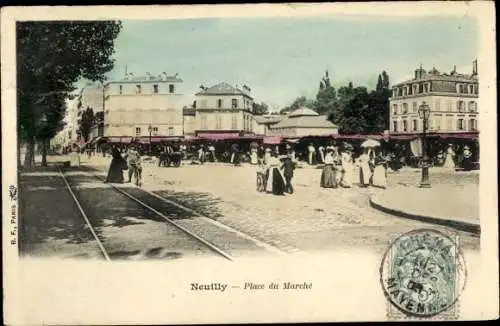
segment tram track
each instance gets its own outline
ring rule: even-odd
[[[106,184],[106,189],[112,189],[131,202],[135,203],[137,205],[142,209],[150,214],[160,217],[164,223],[171,227],[175,228],[178,232],[183,234],[190,239],[195,241],[217,256],[233,262],[234,258],[227,252],[188,229],[184,227],[158,210],[154,208],[138,198],[112,184]],[[106,261],[112,261],[112,254],[109,253],[110,249],[105,247],[111,246],[106,242],[110,242],[102,234],[98,235],[96,223],[91,221],[93,219],[89,217],[89,209],[85,210],[81,202],[83,200],[76,194],[74,190],[76,186],[71,180],[71,178],[64,170],[59,167],[58,169],[61,177],[64,181],[65,185],[80,213],[80,214],[85,221],[98,245],[102,255]],[[103,181],[100,177],[89,171],[89,173],[94,178],[98,180]],[[182,240],[176,239],[177,242]]]
[[[128,200],[138,205],[143,209],[161,219],[161,221],[178,230],[188,237],[198,242],[214,254],[227,260],[234,261],[235,257],[232,253],[236,253],[236,257],[244,248],[246,254],[251,247],[253,252],[264,252],[276,255],[286,255],[287,253],[272,245],[263,242],[249,235],[196,212],[189,208],[151,192],[135,186],[128,184],[125,188],[115,184],[107,183],[105,187],[112,189]],[[91,230],[95,230],[91,222],[73,190],[71,184],[68,180],[64,170],[59,167],[59,171],[82,216]],[[85,167],[79,171],[91,176],[101,184],[104,184],[104,178],[96,173],[101,171]],[[110,255],[106,253],[105,246],[99,237],[96,231],[91,232],[98,242],[103,255],[107,260],[111,260]]]

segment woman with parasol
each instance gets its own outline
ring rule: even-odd
[[[380,144],[377,140],[368,139],[361,144],[362,149],[363,147],[363,152],[360,156],[357,161],[357,165],[359,166],[359,183],[361,187],[367,187],[371,184],[372,180],[374,164],[374,148],[380,146]]]
[[[341,154],[342,176],[340,185],[345,188],[350,188],[353,182],[354,178],[354,167],[352,154],[353,150],[353,146],[347,143],[343,144],[344,149]]]

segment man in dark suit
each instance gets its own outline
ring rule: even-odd
[[[285,159],[283,164],[282,165],[281,169],[283,169],[283,174],[285,178],[286,183],[285,186],[285,192],[287,192],[291,194],[293,194],[293,187],[291,182],[293,177],[293,172],[295,168],[295,164],[292,160],[289,154]]]

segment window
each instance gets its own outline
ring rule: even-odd
[[[462,113],[465,111],[465,105],[464,101],[461,101],[461,100],[457,102],[457,110]]]
[[[140,85],[136,85],[136,94],[141,94],[142,92],[142,86]]]
[[[435,104],[436,111],[440,111],[440,101],[441,103],[440,99],[436,99]]]
[[[469,122],[469,130],[471,131],[475,131],[476,129],[476,123],[475,119],[470,119]]]
[[[206,116],[202,116],[201,119],[201,129],[207,129],[207,118]]]
[[[464,119],[458,119],[457,122],[457,130],[464,130],[465,128],[464,123]]]
[[[427,126],[429,130],[433,130],[434,126],[434,121],[433,119],[429,119],[428,122],[428,126]]]
[[[222,108],[223,101],[221,100],[223,99],[218,99],[217,102],[217,108]]]
[[[168,134],[169,136],[173,136],[174,134],[174,127],[169,127],[168,130]]]
[[[418,127],[418,121],[414,119],[412,122],[412,127],[413,131],[417,131]]]
[[[450,112],[452,111],[452,102],[453,101],[449,100],[447,102],[447,111]]]
[[[403,103],[402,106],[403,108],[403,112],[401,113],[405,114],[408,113],[408,105],[407,103]]]
[[[232,102],[232,107],[233,109],[238,107],[238,100],[236,99],[232,99],[231,104]]]
[[[409,85],[408,88],[408,93],[409,95],[413,95],[413,89],[412,85]]]
[[[470,101],[468,104],[468,108],[469,112],[476,112],[476,103],[474,101]]]
[[[398,131],[398,125],[397,121],[393,121],[393,131],[396,132]]]
[[[119,85],[119,94],[121,95],[123,92],[123,85]]]
[[[222,125],[221,127],[221,116],[217,115],[216,118],[216,124],[215,128],[217,129],[221,129]]]
[[[158,93],[159,91],[158,84],[154,84],[153,87],[153,93]]]
[[[234,130],[238,129],[237,128],[237,117],[236,115],[232,115],[232,123],[231,128]]]
[[[447,130],[450,131],[452,130],[452,122],[451,118],[447,118]]]
[[[158,127],[153,127],[152,130],[152,135],[157,136],[158,136]]]
[[[427,93],[429,92],[429,85],[430,84],[426,83],[424,85],[424,92]]]
[[[408,130],[407,120],[403,120],[403,131],[405,132],[409,131]]]
[[[393,107],[393,115],[397,115],[397,111],[398,109],[397,104],[394,104]]]
[[[423,91],[423,85],[424,84],[420,83],[418,85],[418,93],[422,93]]]
[[[463,93],[464,91],[462,83],[461,85],[460,83],[458,89],[459,87],[459,93]]]
[[[136,137],[140,136],[141,134],[141,129],[140,127],[136,127],[135,129],[135,133]]]
[[[412,105],[412,109],[413,113],[416,113],[417,111],[417,102],[413,102]]]
[[[173,84],[169,84],[169,93],[174,93],[175,91],[175,85]]]

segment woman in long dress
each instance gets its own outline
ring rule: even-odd
[[[375,159],[374,165],[375,164],[373,175],[373,180],[372,184],[373,186],[385,189],[387,186],[387,160],[383,157],[381,153],[379,153],[379,154]]]
[[[334,146],[333,151],[333,157],[334,163],[333,167],[334,169],[334,173],[335,183],[337,186],[340,185],[342,177],[342,167],[341,156],[339,152],[338,147]]]
[[[126,165],[125,161],[121,155],[119,149],[113,146],[112,151],[112,158],[110,166],[108,172],[107,177],[105,182],[118,183],[123,183],[124,179],[123,178],[123,169]]]
[[[450,143],[449,146],[447,150],[445,161],[443,167],[447,169],[453,170],[455,169],[455,165],[454,161],[455,153],[452,148],[452,146]]]
[[[264,159],[264,164],[268,165],[271,159],[271,150],[268,146],[265,150]]]
[[[350,188],[353,182],[354,176],[354,167],[352,155],[352,146],[350,145],[346,145],[341,155],[342,173],[342,177],[340,185],[345,188]]]
[[[470,171],[473,169],[472,152],[471,152],[469,147],[467,146],[465,146],[463,152],[462,164],[462,168],[466,171]]]
[[[337,188],[337,184],[335,179],[334,164],[333,148],[329,147],[327,147],[326,151],[324,167],[321,175],[321,179],[320,186],[324,188]]]
[[[285,189],[285,181],[283,176],[279,170],[281,163],[278,157],[274,153],[271,157],[268,163],[267,175],[266,192],[271,193],[275,195],[284,195]]]
[[[250,157],[251,159],[251,163],[252,165],[256,165],[258,162],[257,148],[256,147],[252,147],[251,149],[251,153]]]
[[[372,174],[370,167],[370,149],[366,148],[365,148],[363,153],[359,156],[357,160],[357,164],[359,167],[359,183],[360,187],[368,187],[370,184],[370,182]]]

